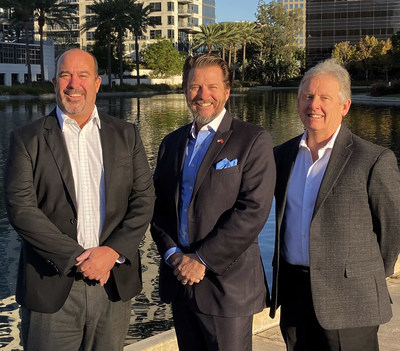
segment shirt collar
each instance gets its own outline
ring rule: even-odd
[[[336,139],[341,128],[341,123],[326,145],[319,150],[320,151],[324,151],[328,149],[332,149],[334,145]],[[299,148],[307,148],[308,150],[307,139],[307,130],[304,132],[299,145]]]
[[[57,116],[62,132],[64,129],[65,124],[77,124],[77,122],[73,119],[68,116],[57,106],[56,111]],[[101,123],[97,109],[96,104],[89,119],[88,123],[93,120],[93,122],[97,125],[100,130],[101,128]]]
[[[218,116],[209,123],[203,126],[199,131],[202,131],[206,130],[215,132],[217,131],[222,120],[226,112],[226,111],[225,107]],[[197,136],[195,132],[195,121],[193,121],[190,133],[193,138],[196,138]]]

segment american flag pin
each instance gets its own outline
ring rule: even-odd
[[[224,141],[223,139],[218,139],[217,142],[222,144]]]

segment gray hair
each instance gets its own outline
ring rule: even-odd
[[[351,81],[350,76],[347,70],[343,66],[338,63],[336,59],[331,58],[317,64],[306,72],[300,83],[298,91],[298,96],[300,96],[301,89],[306,81],[317,76],[324,75],[331,75],[335,77],[340,85],[339,96],[340,103],[343,103],[347,100],[351,98]]]

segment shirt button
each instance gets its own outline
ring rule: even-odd
[[[191,186],[189,186],[189,189],[192,190],[194,188]]]
[[[76,218],[72,218],[71,220],[70,218],[70,223],[74,225],[77,223],[77,219]]]

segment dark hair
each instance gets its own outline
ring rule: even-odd
[[[98,74],[98,62],[95,56],[89,52],[76,48],[74,48],[66,51],[57,56],[55,60],[55,66],[56,70],[55,72],[55,76],[57,76],[58,62],[62,56],[70,51],[72,51],[76,50],[84,52],[91,56],[93,58],[94,64],[95,75],[97,78]]]
[[[195,56],[189,56],[186,60],[183,69],[182,82],[182,86],[184,90],[186,90],[188,79],[189,73],[193,68],[197,68],[211,66],[218,66],[221,68],[223,75],[223,79],[225,88],[230,88],[232,83],[232,73],[229,68],[227,63],[221,58],[215,55],[209,54],[203,54]]]

